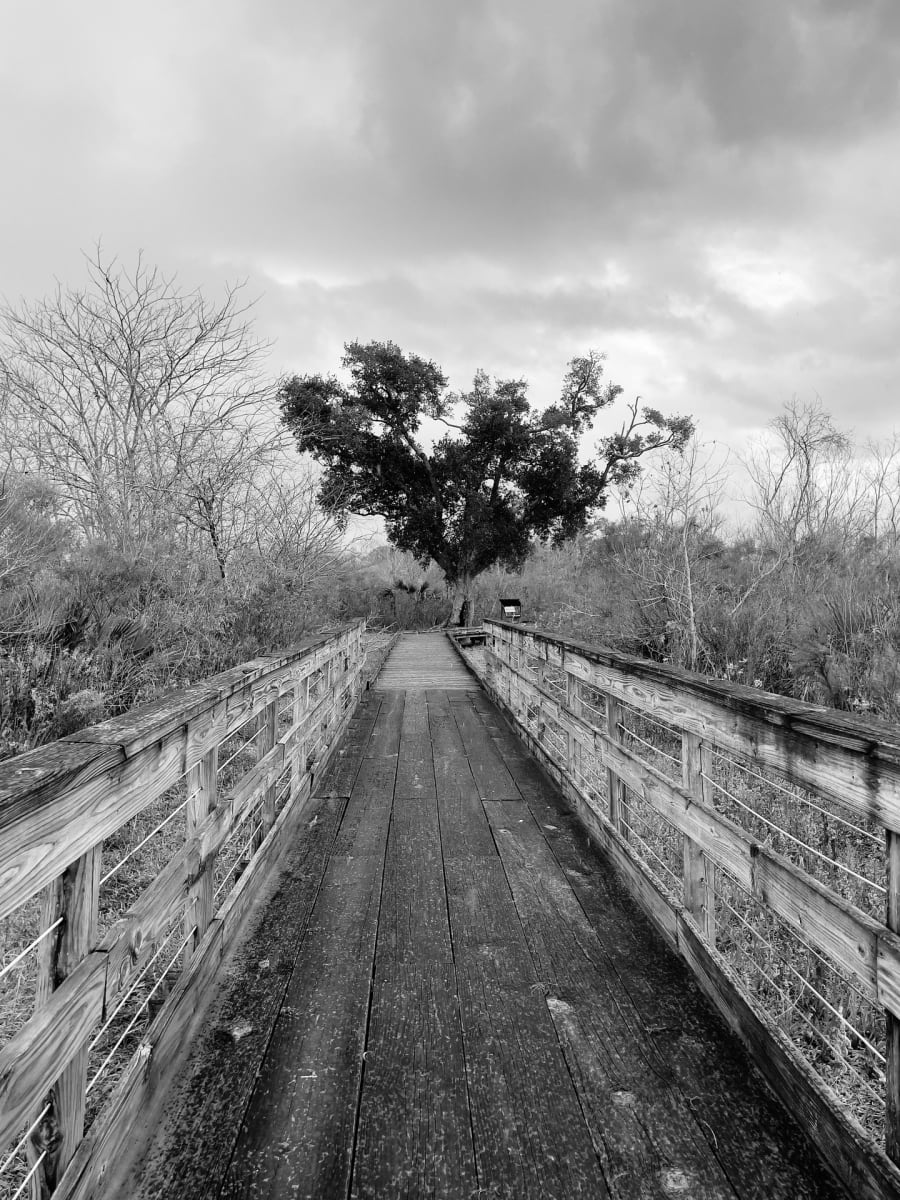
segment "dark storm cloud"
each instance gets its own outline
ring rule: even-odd
[[[900,242],[895,215],[899,170],[900,5],[893,0],[761,0],[741,5],[712,0],[569,0],[552,6],[532,0],[332,2],[207,0],[187,7],[163,3],[141,13],[113,3],[17,14],[18,34],[6,44],[1,98],[9,178],[3,235],[7,293],[46,291],[51,274],[76,275],[78,250],[97,238],[127,258],[141,244],[155,260],[210,288],[243,273],[264,293],[259,319],[277,340],[277,369],[329,369],[349,337],[388,337],[442,362],[459,388],[476,367],[533,378],[535,392],[549,400],[570,355],[592,344],[609,350],[611,374],[660,403],[694,411],[715,432],[764,422],[795,391],[818,392],[837,415],[861,412],[851,389],[854,370],[865,384],[863,420],[873,427],[893,423]]]

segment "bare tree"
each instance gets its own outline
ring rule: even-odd
[[[191,455],[184,457],[172,499],[173,509],[190,528],[198,533],[214,556],[221,580],[226,582],[229,563],[235,553],[255,545],[258,537],[257,523],[265,518],[266,503],[261,499],[265,494],[284,439],[280,432],[267,433],[251,424],[241,427],[235,423],[225,437],[212,430],[196,440]]]
[[[638,583],[639,604],[661,615],[666,643],[679,663],[695,671],[705,666],[700,614],[712,591],[703,571],[712,546],[716,546],[722,522],[719,507],[724,487],[725,465],[715,463],[715,449],[693,438],[682,451],[658,461],[630,497],[632,515],[624,518],[639,525],[640,537],[625,550],[626,567]]]
[[[891,437],[880,442],[870,441],[867,446],[867,461],[864,473],[868,491],[869,526],[872,538],[876,541],[886,540],[890,546],[896,546],[900,540],[900,434],[895,431]]]
[[[298,473],[295,464],[281,465],[276,462],[269,471],[255,479],[248,501],[252,507],[254,544],[259,557],[271,569],[290,577],[294,589],[300,591],[334,574],[347,552],[343,533],[337,521],[320,507],[318,500],[319,477],[312,472]]]
[[[819,401],[803,404],[793,400],[772,423],[772,437],[752,450],[744,462],[752,484],[748,501],[757,514],[757,533],[762,542],[784,559],[792,559],[800,545],[833,535],[859,537],[865,532],[865,482],[854,460],[853,446],[846,433],[837,429]]]
[[[185,476],[214,438],[219,445],[242,441],[248,418],[264,393],[259,375],[265,347],[254,338],[249,320],[250,306],[242,302],[240,287],[227,287],[224,300],[212,304],[197,291],[186,293],[140,257],[131,272],[98,251],[87,260],[88,282],[82,290],[59,287],[50,299],[0,309],[0,385],[5,397],[3,422],[19,465],[40,473],[55,485],[85,537],[100,537],[126,554],[137,553],[155,538],[171,533],[174,503],[186,490]]]

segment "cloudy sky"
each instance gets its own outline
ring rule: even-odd
[[[34,298],[84,275],[79,253],[97,242],[129,263],[138,250],[182,280],[215,294],[225,281],[247,277],[275,372],[334,369],[344,340],[383,338],[440,362],[456,387],[466,387],[476,368],[529,379],[536,402],[550,402],[571,356],[592,347],[607,351],[609,377],[666,411],[694,413],[705,436],[739,448],[792,398],[814,398],[862,439],[900,426],[900,8],[898,0],[333,0],[174,0],[6,3],[0,52],[0,120],[3,168],[0,293]]]

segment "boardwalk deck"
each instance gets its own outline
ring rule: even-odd
[[[843,1196],[690,980],[618,885],[548,783],[441,637],[403,638],[356,716],[344,745],[310,805],[307,831],[231,971],[232,987],[224,991],[138,1175],[121,1181],[120,1194],[146,1197],[441,1197],[723,1198],[835,1198]]]

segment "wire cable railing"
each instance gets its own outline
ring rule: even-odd
[[[362,686],[362,623],[316,637],[294,650],[259,659],[110,723],[95,735],[90,731],[0,764],[0,787],[13,804],[0,844],[0,1040],[0,1129],[0,1197],[5,1200],[42,1188],[52,1190],[83,1135],[104,1109],[102,1132],[87,1153],[100,1156],[138,1094],[149,1104],[159,1103],[158,1077],[169,1078],[190,1039],[178,1040],[181,1020],[195,1020],[206,1002],[224,941],[236,935],[250,910],[247,899],[279,859],[280,849],[298,828],[313,781],[347,722]],[[158,1014],[174,1005],[186,1017],[157,1026]],[[155,1072],[142,1072],[134,1054],[156,1061]],[[66,1107],[80,1092],[81,1102],[71,1110]],[[40,1047],[36,1059],[25,1047]]]
[[[635,892],[666,937],[682,952],[733,1024],[734,986],[750,1006],[739,1019],[755,1022],[752,1046],[768,1046],[761,1064],[774,1088],[807,1088],[810,1068],[824,1091],[810,1093],[800,1114],[816,1114],[826,1102],[836,1118],[810,1117],[807,1130],[842,1177],[853,1181],[859,1139],[867,1137],[874,1157],[880,1140],[900,1164],[900,1038],[886,1039],[884,1018],[900,1027],[900,743],[893,728],[679,671],[506,622],[486,622],[484,680],[577,808],[590,810],[590,827],[630,887],[638,870],[656,890]]]

